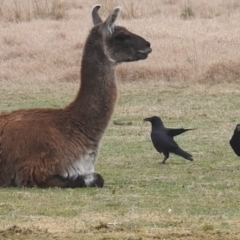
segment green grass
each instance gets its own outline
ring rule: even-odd
[[[240,195],[239,175],[240,165],[238,157],[234,154],[229,145],[229,141],[236,124],[239,120],[239,93],[238,82],[229,84],[225,83],[215,85],[207,84],[172,84],[150,81],[145,83],[137,82],[120,84],[119,100],[113,117],[108,129],[103,138],[99,155],[96,165],[96,171],[102,174],[105,179],[104,189],[27,189],[5,188],[0,189],[0,239],[72,239],[216,239],[239,239]],[[62,83],[56,92],[56,83],[44,88],[40,86],[37,91],[31,91],[31,86],[21,88],[13,96],[6,90],[0,94],[1,110],[36,107],[53,107],[64,106],[74,98],[78,84]],[[166,165],[158,164],[164,157],[155,151],[149,138],[150,124],[141,122],[143,118],[154,115],[160,115],[166,126],[173,127],[191,127],[198,128],[175,138],[182,148],[194,155],[194,161],[190,162],[177,156],[171,155]],[[114,125],[113,120],[132,122],[132,125]]]

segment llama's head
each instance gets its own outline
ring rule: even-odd
[[[100,38],[102,42],[105,54],[107,55],[110,60],[116,63],[135,61],[141,60],[147,58],[149,53],[153,50],[150,47],[150,43],[143,38],[129,31],[123,27],[115,26],[115,22],[120,12],[120,8],[116,7],[105,21],[102,21],[98,13],[100,5],[96,5],[92,11],[92,18],[94,25],[94,30],[97,30],[101,38]]]

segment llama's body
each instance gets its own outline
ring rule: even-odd
[[[140,37],[129,32],[125,29],[120,27],[114,27],[114,23],[120,10],[116,8],[106,21],[102,22],[97,12],[100,6],[96,6],[93,10],[93,21],[95,26],[91,31],[88,37],[85,45],[82,59],[81,74],[81,86],[75,100],[69,105],[62,109],[42,109],[20,110],[2,114],[0,116],[0,186],[53,187],[80,187],[93,186],[102,187],[104,182],[103,177],[99,174],[94,172],[94,166],[98,152],[99,144],[105,130],[112,115],[117,98],[117,87],[115,79],[115,67],[117,63],[128,61],[134,61],[146,58],[151,51],[150,44]],[[127,50],[124,52],[126,41],[122,38],[128,34],[139,41],[140,49],[132,53]],[[118,38],[112,39],[115,32],[119,35],[125,35]],[[120,42],[124,40],[124,44]]]
[[[7,115],[0,116],[0,122],[4,124],[1,135],[0,158],[1,159],[0,166],[0,182],[1,186],[7,186],[11,184],[18,186],[29,186],[40,185],[44,188],[49,176],[59,175],[59,177],[67,178],[75,180],[79,174],[83,176],[94,172],[94,163],[96,158],[98,146],[98,141],[85,131],[83,126],[76,120],[71,118],[70,114],[63,114],[65,110],[42,110],[17,111]],[[10,165],[8,159],[14,160]]]

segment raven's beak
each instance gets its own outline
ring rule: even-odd
[[[151,121],[151,118],[146,118],[144,119],[142,120],[144,121]]]
[[[238,123],[237,128],[238,133],[240,130],[240,125]]]

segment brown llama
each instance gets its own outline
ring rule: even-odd
[[[2,113],[0,116],[0,186],[5,187],[11,186],[20,187],[59,187],[66,188],[89,187],[103,187],[104,180],[100,174],[94,172],[94,166],[99,148],[99,143],[112,115],[117,98],[117,87],[115,77],[115,66],[119,63],[146,59],[151,51],[150,43],[141,37],[129,31],[123,27],[115,26],[115,22],[121,9],[117,6],[105,21],[102,21],[98,13],[100,5],[96,5],[92,11],[92,18],[94,26],[91,30],[88,36],[84,47],[81,65],[81,82],[79,91],[74,101],[62,109],[41,109],[19,110],[8,113]]]

